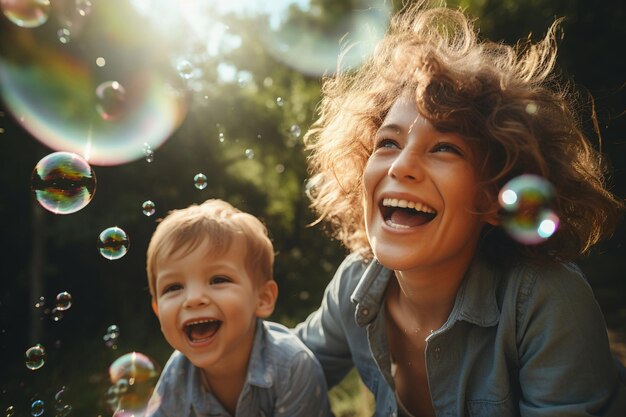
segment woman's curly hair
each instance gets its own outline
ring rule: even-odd
[[[497,228],[484,233],[482,244],[495,249],[513,246],[532,254],[547,254],[564,259],[573,259],[584,254],[603,237],[611,236],[618,224],[625,205],[605,187],[605,167],[603,159],[585,136],[572,106],[574,96],[568,84],[559,83],[554,73],[560,20],[553,22],[544,39],[536,43],[529,39],[512,46],[479,39],[472,21],[461,11],[422,0],[394,16],[388,31],[371,56],[358,70],[342,72],[324,79],[319,118],[305,136],[311,178],[308,187],[312,207],[318,214],[318,221],[329,221],[335,236],[350,250],[372,256],[364,226],[362,181],[364,168],[373,150],[373,138],[393,103],[403,94],[412,94],[419,112],[439,130],[459,133],[469,142],[477,156],[475,164],[483,195],[478,198],[488,207],[494,202],[501,187],[510,179],[521,174],[537,174],[549,180],[557,191],[554,204],[561,224],[556,234],[541,245],[526,247],[516,244]]]

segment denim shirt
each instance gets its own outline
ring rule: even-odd
[[[610,352],[604,318],[588,284],[580,271],[573,264],[520,262],[502,271],[476,258],[465,276],[457,293],[453,308],[446,323],[427,338],[424,354],[432,404],[438,417],[479,416],[483,417],[532,416],[626,416],[626,389],[620,381]],[[385,291],[393,273],[374,260],[367,264],[356,255],[350,255],[342,264],[327,288],[320,308],[295,328],[295,332],[320,360],[330,387],[337,384],[353,366],[376,400],[376,416],[398,416],[398,409],[387,342],[384,300]]]
[[[277,416],[296,417],[331,416],[327,393],[327,387],[320,365],[311,352],[284,326],[258,319],[256,328],[254,343],[248,366],[247,378],[238,400],[235,417],[264,417]],[[146,417],[193,417],[208,416],[231,417],[211,392],[205,389],[202,383],[201,371],[179,352],[175,351],[166,364],[147,407]]]

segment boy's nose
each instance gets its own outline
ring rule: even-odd
[[[393,178],[400,181],[408,180],[409,181],[419,181],[423,179],[424,175],[424,171],[422,165],[422,161],[420,161],[419,156],[409,148],[403,148],[396,156],[388,170],[388,175]]]
[[[189,288],[186,294],[186,297],[184,301],[183,308],[193,308],[205,306],[211,303],[210,298],[204,291],[197,289]]]

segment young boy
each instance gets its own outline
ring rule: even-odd
[[[319,363],[308,349],[282,325],[263,321],[273,313],[278,290],[273,277],[273,248],[264,225],[254,216],[242,212],[222,200],[208,200],[202,204],[171,212],[156,228],[147,250],[147,273],[153,309],[158,318],[166,340],[176,350],[167,362],[148,406],[148,416],[288,416],[330,416],[326,383]]]

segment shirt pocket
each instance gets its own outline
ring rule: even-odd
[[[520,416],[518,402],[513,396],[511,390],[503,400],[467,400],[467,406],[468,412],[470,417],[516,417]]]

